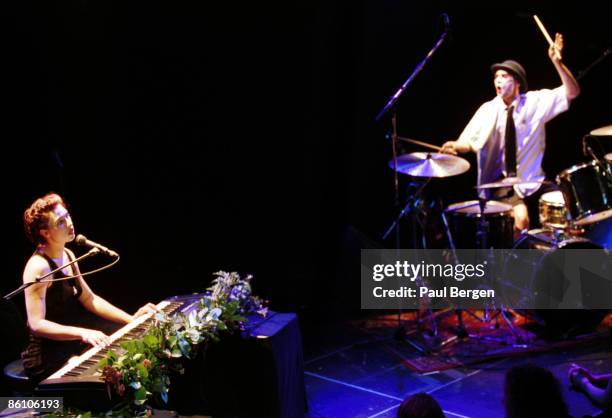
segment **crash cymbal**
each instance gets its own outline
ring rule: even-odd
[[[448,154],[436,153],[416,152],[402,155],[397,158],[397,171],[415,177],[433,177],[440,178],[453,176],[461,174],[469,170],[470,166],[468,161],[460,157]],[[393,159],[388,164],[393,170],[394,164]]]
[[[496,182],[482,184],[475,187],[478,189],[503,188],[504,187],[512,187],[516,185],[523,185],[521,186],[530,185],[535,185],[540,184],[546,181],[532,181],[534,180],[527,181],[522,179],[518,177],[508,177]]]
[[[591,131],[590,134],[594,136],[612,136],[612,125],[602,127],[598,128]]]

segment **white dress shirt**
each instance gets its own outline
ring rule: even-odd
[[[526,181],[543,181],[546,177],[541,165],[546,145],[545,124],[556,116],[570,108],[564,86],[552,90],[548,89],[527,92],[519,96],[510,106],[514,106],[513,117],[515,124],[517,142],[516,146],[517,154],[517,176]],[[460,136],[457,142],[469,145],[470,149],[477,154],[478,168],[477,185],[498,181],[505,176],[504,138],[507,107],[500,96],[495,98],[483,104],[476,112]],[[536,192],[540,186],[539,182],[526,185],[514,186],[515,192],[522,198]]]

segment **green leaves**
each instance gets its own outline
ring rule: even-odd
[[[222,333],[239,331],[247,320],[245,315],[252,312],[265,313],[267,309],[259,299],[251,295],[250,275],[243,279],[235,272],[228,273],[221,271],[216,273],[213,285],[198,303],[196,309],[187,315],[180,313],[171,317],[162,311],[155,315],[155,322],[141,339],[120,343],[120,354],[110,349],[100,364],[106,384],[127,400],[132,416],[140,416],[142,408],[151,395],[155,395],[166,404],[168,400],[168,390],[170,383],[169,371],[183,371],[182,360],[194,357],[200,345],[218,341]]]
[[[159,344],[159,340],[156,336],[151,334],[147,334],[143,339],[143,343],[148,347],[151,348],[153,348]]]
[[[147,399],[147,395],[151,393],[144,388],[146,387],[139,387],[134,393],[134,403],[137,405],[142,405]]]

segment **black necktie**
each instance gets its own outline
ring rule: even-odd
[[[507,177],[516,177],[516,132],[513,117],[513,106],[510,106],[507,110],[507,115],[505,135],[505,162]]]

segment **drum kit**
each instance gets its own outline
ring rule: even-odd
[[[590,149],[588,154],[594,158],[585,163],[575,165],[560,172],[556,177],[557,190],[542,194],[539,200],[539,221],[541,228],[530,230],[515,240],[513,230],[514,223],[512,206],[500,201],[483,199],[460,202],[447,206],[442,213],[448,244],[451,249],[460,248],[484,249],[493,248],[512,248],[532,242],[534,247],[547,245],[551,248],[561,248],[570,243],[589,241],[596,247],[608,249],[612,247],[612,152],[599,159]],[[471,166],[468,161],[458,156],[436,152],[416,152],[398,156],[395,171],[411,177],[426,179],[425,186],[430,179],[451,177],[467,172]],[[479,190],[489,190],[507,188],[519,185],[527,187],[546,182],[526,181],[517,177],[507,177],[498,181],[477,186]],[[612,125],[592,130],[589,136],[602,137],[612,137]],[[397,137],[401,140],[438,151],[440,147],[409,138]],[[393,169],[395,164],[392,160],[389,165]]]
[[[511,205],[501,201],[482,199],[465,201],[451,204],[442,211],[441,216],[449,249],[537,249],[546,254],[562,249],[612,249],[612,152],[599,159],[590,148],[584,155],[590,155],[593,159],[561,171],[555,180],[558,190],[541,194],[538,207],[540,228],[528,230],[515,239],[513,209]],[[419,201],[424,188],[432,178],[442,179],[463,174],[469,170],[471,164],[460,156],[439,153],[440,147],[424,142],[398,136],[399,140],[429,148],[435,152],[416,152],[399,156],[390,162],[390,167],[400,173],[423,181],[415,194],[409,197],[409,202]],[[495,182],[478,185],[477,190],[494,190],[521,186],[532,187],[537,184],[552,183],[547,181],[536,182],[514,177],[507,177]],[[499,314],[508,324],[518,342],[524,342],[509,317],[506,309],[502,305],[499,311],[490,318],[496,318]],[[612,125],[590,131],[590,136],[612,138]],[[456,310],[459,322],[457,337],[466,335],[460,310]],[[385,238],[406,212],[405,208],[385,234]],[[559,316],[553,315],[545,321],[557,321]],[[485,312],[483,320],[489,321],[489,315]],[[425,203],[422,207],[432,207]],[[599,321],[601,313],[596,313]],[[410,202],[406,207],[413,207]]]

